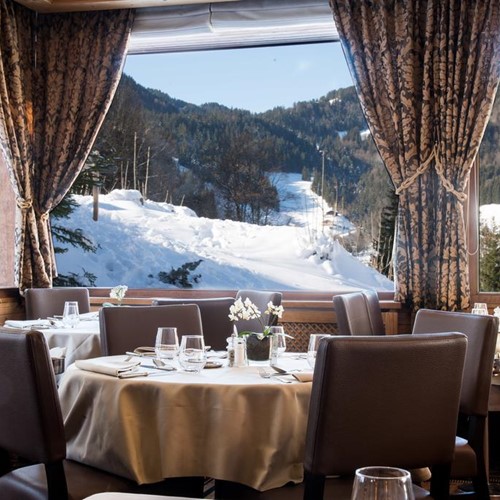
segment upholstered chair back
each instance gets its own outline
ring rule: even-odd
[[[30,288],[25,291],[25,297],[26,319],[31,320],[41,319],[57,315],[62,315],[64,310],[64,305],[66,301],[77,301],[79,306],[79,311],[81,314],[90,312],[90,303],[89,292],[87,288],[69,287],[62,287],[60,288]]]
[[[234,303],[235,297],[219,297],[215,298],[158,298],[153,300],[153,305],[195,304],[199,307],[201,316],[204,337],[206,345],[210,346],[215,350],[225,350],[227,346],[226,339],[233,333],[233,324],[229,319],[229,308]]]
[[[101,348],[104,355],[112,355],[123,354],[127,351],[132,351],[136,348],[142,346],[154,347],[158,327],[176,327],[180,338],[184,334],[203,335],[200,311],[196,304],[178,304],[163,306],[131,306],[103,307],[100,311],[100,328]]]
[[[337,323],[337,333],[340,335],[385,335],[385,330],[376,292],[363,291],[346,294],[337,295],[333,297],[333,302]]]

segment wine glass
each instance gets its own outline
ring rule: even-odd
[[[204,367],[207,361],[203,335],[182,335],[179,355],[179,363],[184,370],[190,372],[200,372]]]
[[[309,340],[308,350],[307,355],[307,361],[310,367],[314,368],[315,364],[316,356],[320,340],[326,337],[331,337],[327,334],[323,334],[311,334]]]
[[[356,470],[351,500],[414,500],[414,497],[410,473],[406,470],[393,467],[388,467],[375,466],[371,467],[366,467]]]
[[[286,341],[285,334],[283,326],[273,326],[271,327],[270,328],[270,333],[277,336],[277,347],[278,357],[286,351]]]
[[[77,301],[65,301],[62,322],[64,326],[74,328],[79,322],[79,307]]]
[[[179,344],[177,332],[177,328],[173,327],[158,327],[157,332],[155,343],[155,349],[156,357],[161,360],[162,359],[173,360],[177,354],[179,350]]]

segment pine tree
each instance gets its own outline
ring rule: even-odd
[[[500,234],[498,226],[494,225],[491,229],[484,225],[480,228],[480,271],[479,275],[480,283],[480,290],[487,292],[496,292],[500,291]]]

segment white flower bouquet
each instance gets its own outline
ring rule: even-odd
[[[128,286],[124,285],[120,285],[113,287],[110,291],[110,298],[115,299],[117,300],[119,305],[120,305],[124,298],[128,289]]]
[[[262,328],[262,332],[257,332],[257,337],[261,340],[270,335],[270,326],[263,323],[263,321],[261,312],[253,302],[247,297],[244,301],[240,298],[235,300],[234,304],[230,306],[229,319],[234,322],[238,322],[240,320],[244,320],[259,319]],[[264,313],[267,315],[272,315],[278,318],[282,317],[284,310],[283,305],[276,306],[270,300]],[[239,336],[246,336],[254,332],[243,331],[238,333]]]

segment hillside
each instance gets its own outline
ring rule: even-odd
[[[299,102],[288,108],[279,107],[257,114],[212,103],[197,106],[172,97],[158,90],[144,88],[129,77],[124,75],[85,169],[72,192],[83,195],[90,194],[92,185],[98,182],[104,194],[116,189],[134,189],[140,191],[144,199],[189,207],[202,217],[260,224],[267,224],[274,213],[280,210],[280,199],[275,180],[278,173],[300,173],[304,180],[313,180],[312,187],[334,211],[344,214],[359,228],[351,241],[344,241],[347,248],[355,253],[374,249],[386,254],[379,259],[385,262],[381,267],[389,269],[395,214],[397,204],[392,185],[369,134],[362,133],[367,129],[354,87],[335,90],[320,98],[305,102]],[[500,203],[500,153],[497,148],[500,137],[500,103],[497,99],[481,150],[481,203]]]

